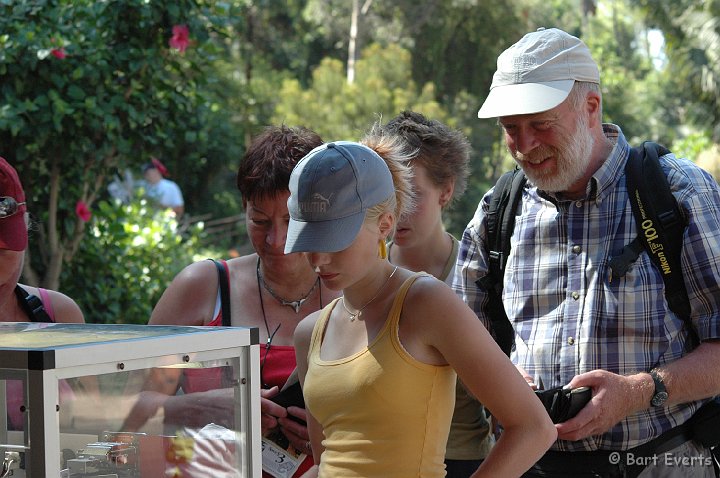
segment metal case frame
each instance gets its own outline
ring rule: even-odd
[[[235,425],[244,443],[238,443],[244,450],[240,473],[244,477],[261,477],[259,337],[257,328],[129,325],[125,324],[68,324],[0,323],[0,442],[0,450],[26,452],[25,466],[26,476],[34,478],[61,476],[60,459],[60,404],[58,381],[65,379],[170,366],[186,366],[191,363],[211,361],[220,365],[236,364],[239,375],[234,383]],[[20,378],[27,378],[27,407],[31,413],[25,415],[24,440],[21,446],[8,445],[8,436],[4,380]],[[27,347],[27,343],[39,345]]]

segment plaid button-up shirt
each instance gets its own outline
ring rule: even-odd
[[[575,375],[597,369],[625,375],[642,372],[675,360],[688,353],[691,343],[683,320],[668,309],[661,274],[644,251],[623,277],[612,278],[608,261],[636,237],[638,232],[626,188],[624,168],[629,154],[629,146],[618,126],[605,124],[605,134],[615,145],[610,155],[589,182],[585,198],[571,201],[549,196],[528,185],[523,192],[522,210],[516,222],[504,278],[503,303],[515,331],[515,347],[510,358],[547,388],[568,383]],[[686,160],[667,155],[660,159],[674,195],[688,221],[681,255],[682,269],[690,300],[692,322],[701,340],[720,337],[720,189],[711,176]],[[692,403],[647,410],[627,417],[605,434],[574,442],[558,441],[552,448],[566,451],[626,449],[640,445],[688,419],[701,403]],[[490,196],[489,192],[484,197],[463,235],[453,287],[490,330],[492,326],[482,310],[488,296],[474,282],[487,273],[486,216]]]

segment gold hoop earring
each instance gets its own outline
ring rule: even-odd
[[[387,259],[388,255],[387,250],[387,246],[384,240],[380,238],[379,243],[379,257],[382,259]]]

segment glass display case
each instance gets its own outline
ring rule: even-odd
[[[254,328],[84,324],[0,323],[0,441],[4,459],[0,476],[41,478],[50,477],[261,477],[260,403],[258,330]]]

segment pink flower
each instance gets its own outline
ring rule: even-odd
[[[76,204],[75,212],[79,219],[85,222],[89,221],[92,215],[90,210],[84,202],[80,200]]]
[[[62,47],[60,48],[55,48],[51,50],[52,55],[59,59],[63,59],[67,56],[64,48]]]
[[[173,35],[169,41],[169,46],[178,50],[182,53],[184,53],[189,44],[189,31],[187,25],[175,25],[173,28]]]

